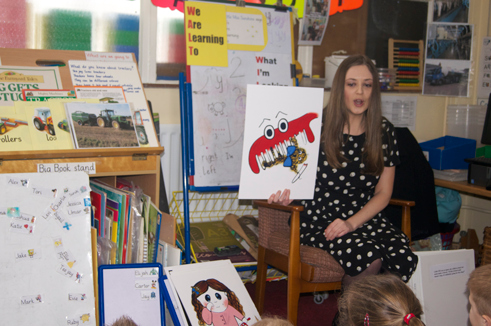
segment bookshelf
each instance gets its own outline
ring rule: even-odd
[[[53,164],[95,162],[97,172],[88,176],[99,179],[113,186],[116,186],[116,178],[120,176],[138,185],[147,195],[151,196],[153,202],[158,205],[159,200],[160,156],[164,149],[160,147],[121,148],[77,149],[70,150],[22,151],[0,152],[0,173],[34,173],[38,171],[38,164]],[[63,89],[74,89],[68,67],[68,60],[86,60],[86,53],[82,51],[50,50],[16,49],[0,48],[0,56],[2,65],[35,67],[54,64],[58,65],[63,86]]]

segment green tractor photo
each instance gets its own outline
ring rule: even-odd
[[[136,132],[138,140],[140,144],[140,145],[144,145],[148,144],[148,138],[145,129],[142,117],[140,111],[135,111],[134,113],[134,117]]]
[[[100,127],[112,127],[116,129],[123,128],[129,129],[128,128],[132,127],[132,121],[131,116],[127,116],[115,115],[114,110],[106,109],[102,110],[97,118],[97,125]]]

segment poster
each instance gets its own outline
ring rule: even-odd
[[[473,36],[473,25],[467,24],[457,24],[433,23],[428,25],[423,90],[423,95],[433,95],[446,96],[465,97],[469,97],[469,74],[471,67],[471,60]]]
[[[320,88],[280,87],[253,85],[248,85],[243,148],[239,193],[239,199],[266,199],[279,190],[290,189],[290,199],[306,199],[313,198],[319,151],[324,90]]]
[[[300,45],[321,45],[327,25],[330,11],[331,0],[305,0],[304,16],[302,20],[301,29],[300,28],[301,34],[298,43]]]

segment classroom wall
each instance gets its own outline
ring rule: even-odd
[[[475,104],[477,100],[476,93],[477,76],[471,73],[470,98],[465,98],[430,96],[417,95],[418,101],[416,116],[416,129],[412,132],[418,141],[423,141],[433,139],[445,135],[446,107],[451,104]],[[179,93],[178,88],[150,88],[146,87],[145,91],[148,100],[152,101],[154,111],[160,113],[160,120],[162,124],[180,124],[179,101]],[[472,58],[474,63],[473,72],[478,69],[478,61],[481,44],[480,40],[485,36],[490,35],[490,27],[488,22],[490,17],[490,5],[489,1],[479,0],[472,0],[469,15],[469,22],[474,25],[474,41]],[[408,95],[413,96],[416,94],[391,93],[391,95]],[[325,102],[327,103],[330,93],[326,91]]]

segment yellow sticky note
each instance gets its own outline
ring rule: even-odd
[[[228,66],[227,33],[227,29],[226,10],[224,5],[198,2],[185,1],[185,30],[187,65],[218,66],[224,67]]]

